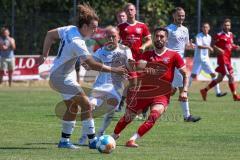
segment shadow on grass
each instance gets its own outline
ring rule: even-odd
[[[59,144],[57,143],[53,143],[47,142],[43,142],[41,143],[26,143],[23,145],[55,145],[55,146]]]
[[[39,147],[41,148],[37,147],[39,148],[29,147],[0,147],[0,150],[36,150],[43,149],[47,149],[49,148],[45,148]]]

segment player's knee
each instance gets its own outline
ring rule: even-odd
[[[216,74],[215,73],[211,73],[210,75],[212,79],[216,77]]]
[[[218,83],[222,81],[223,80],[223,76],[218,76],[216,80],[217,83],[218,81]]]
[[[171,90],[171,96],[175,95],[175,94],[177,90],[177,88],[176,87],[172,87]]]
[[[234,82],[234,78],[231,74],[228,78],[229,78],[229,83],[233,83]]]
[[[160,116],[161,115],[161,111],[159,110],[152,110],[150,113],[150,114],[147,121],[148,121],[154,124]]]
[[[197,76],[196,74],[191,74],[191,76],[194,80]]]

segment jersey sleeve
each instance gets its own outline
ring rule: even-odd
[[[85,43],[85,41],[78,39],[76,40],[74,40],[73,43],[73,50],[77,55],[78,56],[82,59],[81,60],[85,61],[88,57],[89,56],[91,55],[89,52]]]
[[[174,63],[176,68],[179,69],[180,69],[185,66],[185,65],[184,61],[178,53],[177,52],[174,56]]]
[[[187,30],[185,42],[187,44],[189,44],[189,32],[187,28]]]
[[[199,35],[197,35],[196,38],[196,46],[202,46],[203,44],[202,37]]]
[[[66,32],[67,26],[63,26],[65,27],[61,27],[57,28],[58,33],[59,35],[60,40],[61,39],[65,36],[64,35],[65,30]]]
[[[128,48],[126,50],[126,55],[128,60],[133,60],[134,62],[134,59],[133,59],[131,50]]]
[[[102,48],[99,48],[93,55],[94,60],[98,62],[101,62],[101,56],[100,56]]]
[[[147,25],[144,24],[143,27],[143,37],[151,36],[151,34],[147,26]]]

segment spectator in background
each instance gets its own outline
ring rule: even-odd
[[[14,38],[10,37],[10,32],[8,28],[4,27],[2,29],[1,27],[0,45],[0,84],[2,83],[4,72],[6,69],[8,72],[8,79],[9,87],[11,87],[12,80],[12,76],[15,66],[14,50],[16,49],[15,41]]]
[[[125,11],[123,10],[121,10],[117,12],[116,16],[118,24],[119,24],[123,23],[127,21],[127,15]]]

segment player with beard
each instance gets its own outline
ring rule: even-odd
[[[167,28],[169,33],[167,47],[177,52],[182,58],[183,60],[184,56],[185,48],[189,49],[193,49],[194,48],[193,44],[189,41],[189,34],[188,30],[184,25],[183,27],[183,23],[185,19],[185,12],[183,8],[179,7],[178,7],[174,9],[173,16],[174,22],[166,27]],[[183,111],[184,121],[187,122],[196,122],[200,120],[202,118],[195,116],[197,117],[190,115],[189,103],[188,99],[184,100],[183,101],[180,97],[179,100]],[[173,87],[173,93],[177,91],[178,88],[180,93],[183,91],[183,78],[180,72],[176,69],[174,74]]]
[[[188,86],[188,79],[186,70],[185,65],[183,60],[178,53],[174,51],[167,48],[166,45],[168,37],[168,30],[164,28],[156,28],[154,31],[154,50],[147,51],[143,53],[142,60],[140,60],[138,66],[145,70],[140,70],[136,73],[131,73],[131,76],[136,77],[140,84],[138,88],[129,88],[128,92],[127,103],[127,107],[124,115],[118,122],[115,128],[114,132],[112,136],[116,139],[118,139],[122,130],[140,113],[146,108],[150,106],[150,113],[146,121],[142,124],[141,124],[136,133],[127,141],[126,146],[129,147],[138,147],[135,141],[140,138],[145,134],[153,127],[155,123],[161,116],[166,110],[170,100],[171,88],[171,84],[173,80],[175,67],[177,68],[183,77],[183,90],[181,90],[179,98],[184,101],[187,99]],[[140,62],[145,62],[145,66]]]
[[[206,101],[207,95],[208,90],[209,90],[215,86],[222,81],[226,74],[228,78],[228,84],[230,89],[232,93],[233,99],[235,101],[240,101],[240,95],[237,95],[236,89],[236,85],[234,81],[233,68],[231,62],[231,54],[232,50],[239,50],[240,47],[234,44],[233,41],[233,35],[231,31],[230,33],[231,27],[231,20],[229,19],[225,19],[223,23],[223,31],[217,34],[214,39],[214,48],[215,50],[218,54],[217,59],[218,67],[216,68],[216,72],[218,72],[218,76],[217,79],[211,81],[209,85],[205,88],[201,90],[200,91],[201,94],[204,101]]]

